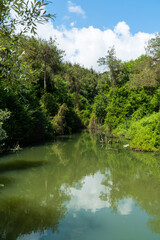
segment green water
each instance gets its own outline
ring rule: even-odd
[[[71,136],[57,139],[56,141],[40,146],[27,148],[20,152],[8,155],[0,158],[0,240],[88,240],[160,240],[160,154],[156,153],[136,153],[122,147],[120,143],[102,147],[97,140],[98,139],[85,132]]]

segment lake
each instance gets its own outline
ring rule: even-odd
[[[133,152],[127,148],[123,148],[123,141],[102,146],[99,141],[97,136],[91,135],[86,131],[81,133],[69,136],[59,137],[55,141],[47,143],[43,145],[25,148],[23,151],[3,156],[0,159],[0,240],[7,240],[107,240],[160,240],[160,153],[151,153]]]

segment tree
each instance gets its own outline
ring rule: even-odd
[[[64,51],[58,49],[56,45],[56,41],[51,38],[50,39],[49,41],[38,39],[38,40],[33,37],[31,38],[26,39],[26,45],[25,52],[23,57],[26,61],[31,63],[33,69],[39,68],[39,72],[43,72],[43,82],[44,92],[46,92],[47,84],[47,78],[51,78],[49,79],[52,80],[54,75],[58,69],[60,69],[61,64],[64,53]],[[47,72],[48,73],[48,77],[47,76]]]
[[[152,40],[149,40],[146,50],[147,54],[152,57],[151,63],[151,67],[153,68],[156,75],[156,81],[159,82],[160,82],[160,33],[158,33],[156,37],[151,39]]]
[[[98,121],[99,124],[100,122],[101,126],[104,122],[104,120],[106,116],[107,99],[106,95],[103,93],[101,93],[95,97],[94,110],[95,115]]]
[[[22,33],[29,31],[34,34],[36,33],[36,24],[45,22],[54,17],[54,16],[50,14],[46,14],[45,7],[49,2],[46,0],[40,0],[42,1],[32,0],[28,1],[24,0],[20,1],[21,0],[1,0],[0,3],[0,80],[4,83],[4,87],[8,89],[8,88],[13,89],[17,91],[19,87],[18,84],[26,86],[30,82],[26,80],[32,79],[34,75],[32,70],[28,64],[24,63],[22,56],[24,52],[23,40]],[[20,26],[21,30],[21,34],[15,34],[16,26]]]
[[[115,52],[115,48],[113,47],[109,49],[106,56],[101,58],[100,57],[98,61],[99,65],[100,66],[104,66],[109,68],[109,72],[110,76],[111,86],[114,88],[116,85],[118,81],[118,78],[120,73],[121,61],[116,58]]]
[[[67,75],[66,73],[67,84],[69,88],[71,93],[74,93],[74,103],[75,109],[76,107],[79,111],[79,94],[81,87],[83,76],[83,69],[77,64],[73,65],[73,66],[70,64],[66,64],[66,69]]]
[[[156,37],[151,39],[150,41],[149,39],[146,49],[147,54],[152,57],[152,61],[153,60],[155,64],[160,62],[160,33],[158,33]]]
[[[57,49],[57,47],[55,43],[56,42],[52,40],[52,38],[51,37],[49,42],[48,42],[44,40],[39,40],[39,45],[40,43],[38,57],[43,61],[44,67],[44,91],[46,91],[46,87],[47,73],[47,67],[50,68],[50,69],[54,75],[54,71],[58,65],[61,61],[63,57],[63,51]]]
[[[55,15],[46,13],[45,6],[49,4],[48,0],[39,0],[41,1],[33,0],[29,1],[21,0],[1,0],[0,3],[0,28],[2,29],[6,29],[4,30],[13,32],[18,24],[21,28],[22,32],[25,32],[29,30],[33,33],[35,34],[36,32],[36,27],[37,23],[43,23],[51,18],[54,19]]]
[[[47,15],[44,7],[48,4],[47,0],[38,1],[34,0],[29,1],[23,0],[0,0],[0,136],[0,140],[3,140],[8,135],[7,141],[8,145],[12,146],[18,142],[27,142],[32,140],[32,133],[34,133],[35,135],[34,128],[39,130],[41,128],[39,132],[45,131],[47,127],[47,122],[45,113],[38,109],[39,105],[36,96],[36,91],[32,92],[32,81],[36,82],[37,78],[34,73],[30,61],[25,61],[24,56],[26,50],[24,46],[25,39],[23,33],[29,31],[34,34],[36,33],[36,24],[45,22],[52,18],[52,15],[48,14]],[[16,26],[20,26],[21,30],[21,34],[15,34]],[[9,111],[11,115],[6,115]],[[6,108],[8,112],[4,112]],[[37,128],[38,123],[40,127]],[[44,132],[44,138],[46,132]]]
[[[132,64],[132,69],[130,72],[130,78],[128,83],[129,87],[134,88],[152,87],[154,87],[157,83],[157,79],[156,75],[155,66],[152,65],[152,56],[142,55],[140,57],[133,61],[132,59],[128,64],[131,62]]]

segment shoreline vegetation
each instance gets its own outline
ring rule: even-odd
[[[96,130],[101,129],[106,136],[119,137],[124,137],[130,141],[130,147],[135,150],[140,151],[160,151],[160,33],[148,42],[146,49],[146,54],[141,56],[135,60],[123,62],[116,57],[114,46],[109,49],[105,56],[97,59],[99,65],[103,65],[107,70],[103,73],[98,73],[92,69],[87,69],[77,64],[73,64],[63,61],[64,52],[58,48],[55,40],[51,39],[48,41],[36,38],[35,36],[29,37],[25,35],[26,31],[30,31],[36,35],[36,25],[32,25],[31,19],[39,19],[40,23],[54,16],[39,13],[37,9],[40,9],[48,1],[39,1],[38,5],[33,6],[32,17],[28,15],[26,2],[22,0],[17,7],[15,1],[2,1],[1,5],[0,20],[0,152],[10,149],[20,148],[24,146],[42,142],[52,139],[57,135],[71,134],[81,129],[87,128]],[[26,25],[20,34],[15,34],[16,24],[20,24],[20,22],[10,18],[9,9],[11,5],[20,17],[26,19]]]

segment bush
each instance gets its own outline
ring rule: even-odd
[[[153,114],[147,117],[145,117],[138,121],[132,123],[126,135],[126,137],[131,139],[131,147],[137,150],[152,151],[159,151],[160,149],[160,113],[153,113]]]

